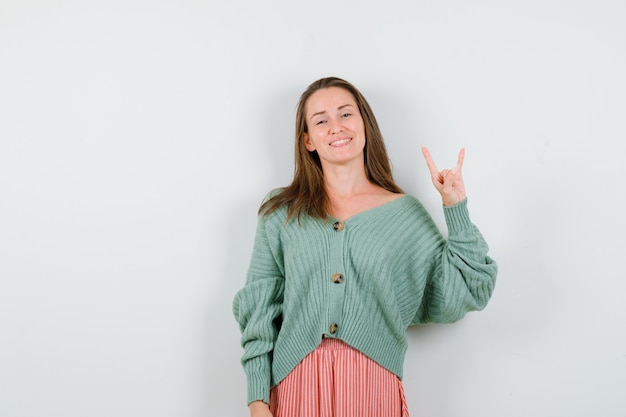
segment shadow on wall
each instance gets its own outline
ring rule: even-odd
[[[261,97],[258,104],[264,117],[265,128],[259,130],[259,137],[244,139],[248,141],[263,141],[262,154],[244,158],[258,160],[255,166],[268,171],[255,173],[241,168],[247,178],[246,185],[257,184],[258,188],[251,193],[240,198],[227,201],[220,223],[219,230],[214,231],[226,247],[225,256],[215,268],[216,275],[207,279],[215,280],[216,284],[208,298],[207,323],[203,343],[208,356],[208,363],[206,387],[208,398],[202,408],[206,415],[248,416],[246,401],[246,380],[240,361],[243,351],[240,342],[241,335],[232,311],[232,304],[235,294],[245,285],[245,277],[251,254],[257,222],[257,211],[265,195],[273,188],[287,185],[293,176],[294,121],[299,91],[282,89],[268,101],[266,97]]]
[[[543,363],[553,363],[551,356],[556,346],[559,353],[566,349],[552,334],[557,334],[565,323],[559,323],[559,304],[565,303],[567,295],[558,288],[558,265],[553,265],[554,256],[550,256],[554,232],[552,228],[537,228],[534,224],[554,224],[559,215],[544,204],[549,195],[549,188],[541,183],[530,183],[528,188],[520,187],[515,200],[509,202],[510,206],[494,212],[489,221],[498,224],[500,233],[485,237],[492,248],[490,254],[498,264],[498,278],[492,298],[484,311],[468,313],[460,322],[449,325],[431,325],[410,327],[408,331],[409,346],[404,374],[410,403],[421,403],[425,407],[436,407],[438,413],[464,395],[458,390],[459,382],[479,379],[499,378],[499,389],[505,392],[518,390],[525,378],[533,379],[538,374],[547,373],[543,368]],[[501,155],[494,155],[495,160],[506,159]],[[510,380],[507,371],[513,375]]]
[[[240,332],[232,311],[232,302],[236,293],[243,285],[256,225],[256,211],[258,207],[257,201],[251,197],[241,204],[230,204],[223,215],[224,225],[219,231],[223,243],[227,248],[225,257],[215,269],[215,276],[206,278],[216,281],[217,285],[213,287],[212,294],[208,294],[205,328],[200,330],[204,336],[203,350],[208,357],[208,368],[206,374],[206,399],[202,408],[205,416],[219,415],[238,416],[247,416],[246,399],[246,385],[244,373],[240,365],[240,359],[243,351],[240,345]]]

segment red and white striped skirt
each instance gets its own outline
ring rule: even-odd
[[[270,391],[270,409],[274,417],[409,417],[402,383],[397,376],[349,345],[337,339],[324,338],[319,346],[302,360],[294,370]]]

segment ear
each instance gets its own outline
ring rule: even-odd
[[[313,144],[310,140],[309,135],[308,133],[304,133],[303,138],[305,146],[306,147],[308,151],[312,152],[316,150],[314,145]]]

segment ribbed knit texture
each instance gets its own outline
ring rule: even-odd
[[[446,241],[425,209],[414,196],[406,195],[388,203],[353,216],[337,230],[332,226],[335,220],[327,221],[303,216],[299,224],[296,218],[286,222],[286,210],[281,208],[268,217],[260,216],[245,286],[237,293],[233,302],[233,312],[240,326],[244,351],[242,362],[248,380],[248,401],[261,400],[269,402],[269,389],[279,382],[308,354],[320,343],[322,335],[340,339],[362,352],[401,378],[407,345],[406,330],[409,325],[428,322],[449,323],[459,320],[469,311],[484,309],[494,289],[497,268],[495,262],[487,255],[488,247],[479,231],[470,221],[466,200],[452,207],[443,207],[449,236]],[[332,277],[339,272],[343,278],[337,283]],[[334,334],[330,330],[332,323],[338,325]]]

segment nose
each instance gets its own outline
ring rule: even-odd
[[[338,133],[342,132],[343,128],[343,127],[340,120],[334,118],[330,120],[329,127],[331,133]]]

